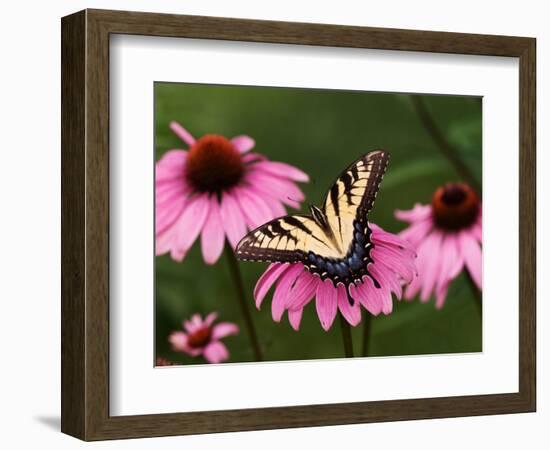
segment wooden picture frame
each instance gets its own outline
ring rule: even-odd
[[[535,39],[528,38],[312,24],[97,10],[86,10],[62,18],[62,422],[62,432],[86,440],[129,438],[389,421],[524,412],[535,411],[536,400],[535,265],[535,198],[536,192],[535,163]],[[109,38],[110,34],[126,34],[292,44],[477,55],[518,57],[520,74],[520,141],[519,240],[520,244],[519,289],[519,392],[501,394],[265,408],[255,409],[128,416],[109,416]]]

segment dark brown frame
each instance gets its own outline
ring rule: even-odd
[[[85,440],[92,440],[236,431],[495,414],[536,411],[535,264],[535,185],[535,138],[535,72],[536,42],[534,38],[497,36],[343,26],[98,10],[87,10],[62,18],[62,431]],[[520,241],[519,284],[519,393],[333,404],[222,411],[109,417],[109,70],[109,34],[126,34],[359,48],[519,57],[520,85],[520,135],[519,148],[520,168],[519,237]]]

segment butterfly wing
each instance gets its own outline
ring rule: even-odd
[[[327,258],[338,258],[337,250],[330,245],[322,228],[310,217],[303,215],[292,215],[275,219],[249,232],[237,245],[236,254],[239,260],[274,262],[304,262],[309,252],[313,252]]]
[[[346,254],[353,240],[355,222],[367,228],[367,215],[371,210],[389,161],[389,154],[383,150],[376,150],[361,157],[344,170],[329,190],[323,206],[323,210],[338,246]]]

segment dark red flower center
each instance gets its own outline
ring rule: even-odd
[[[201,348],[205,346],[210,342],[211,338],[211,331],[210,327],[204,326],[206,327],[200,328],[192,333],[188,334],[188,343],[190,347],[195,348]]]
[[[229,188],[237,184],[241,179],[244,172],[244,166],[242,162],[241,156],[230,140],[222,136],[210,134],[202,137],[195,142],[189,151],[185,167],[185,174],[187,179],[195,189],[201,192],[220,192]]]
[[[448,183],[436,190],[433,196],[432,203],[433,218],[437,226],[446,230],[457,230],[468,227],[474,223],[478,217],[480,205],[479,198],[473,189],[466,183]]]

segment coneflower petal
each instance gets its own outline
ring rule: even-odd
[[[254,297],[257,309],[260,309],[263,300],[272,286],[279,278],[289,267],[289,264],[272,263],[268,268],[257,281],[254,291]]]
[[[348,297],[348,293],[346,288],[343,284],[339,284],[337,288],[338,302],[338,308],[340,312],[351,326],[356,326],[360,323],[361,319],[361,315],[360,302],[352,299],[351,303]],[[353,305],[351,304],[353,301]]]
[[[328,279],[318,284],[316,299],[316,308],[319,319],[324,330],[327,331],[331,328],[333,322],[336,316],[338,303],[338,296],[337,291],[330,280]]]

